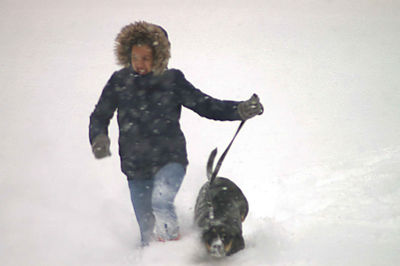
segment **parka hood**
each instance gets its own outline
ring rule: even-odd
[[[143,40],[149,40],[153,53],[153,63],[152,70],[155,76],[163,73],[167,68],[170,55],[170,44],[167,33],[163,28],[157,25],[142,21],[132,23],[122,28],[115,40],[116,43],[115,48],[115,54],[117,59],[117,63],[125,67],[131,66],[131,50],[133,45],[137,44],[138,41]]]

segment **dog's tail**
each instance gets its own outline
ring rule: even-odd
[[[211,181],[213,174],[213,166],[214,162],[217,152],[217,148],[215,148],[210,154],[207,164],[207,176],[209,181]]]

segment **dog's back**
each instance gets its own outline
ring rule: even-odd
[[[200,190],[195,207],[195,221],[200,227],[204,227],[209,222],[210,202],[213,209],[214,218],[219,220],[230,217],[240,217],[240,221],[236,221],[240,224],[241,229],[241,223],[246,217],[249,211],[248,202],[242,191],[235,183],[228,179],[223,177],[217,177],[210,187],[208,183],[204,184]]]

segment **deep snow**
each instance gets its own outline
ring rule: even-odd
[[[400,258],[400,78],[400,34],[400,4],[393,1],[288,1],[228,1],[64,1],[7,1],[0,2],[0,61],[2,130],[0,144],[0,265],[8,265],[323,265],[398,265]],[[88,142],[88,119],[107,79],[116,68],[113,52],[113,40],[122,26],[138,19],[160,24],[168,31],[172,44],[170,67],[179,68],[195,86],[216,97],[243,101],[256,91],[265,106],[265,114],[247,122],[224,162],[219,174],[232,178],[242,189],[250,202],[250,213],[243,226],[247,248],[234,256],[221,260],[210,259],[204,253],[192,225],[194,203],[197,192],[205,180],[205,164],[209,153],[216,145],[221,152],[228,143],[239,123],[208,121],[185,109],[182,117],[182,125],[187,138],[190,164],[186,178],[176,200],[183,236],[179,242],[155,243],[144,250],[138,249],[139,233],[130,202],[126,179],[120,171],[117,147],[117,126],[114,119],[110,126],[113,157],[103,160],[94,160]]]

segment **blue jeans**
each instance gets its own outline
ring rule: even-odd
[[[156,229],[157,238],[164,240],[169,240],[177,238],[179,234],[179,227],[177,217],[175,210],[174,201],[176,195],[182,183],[186,171],[183,165],[176,163],[168,163],[157,172],[153,178],[149,179],[140,179],[128,180],[131,198],[137,221],[140,229],[142,245],[147,245],[154,237],[154,229]]]

